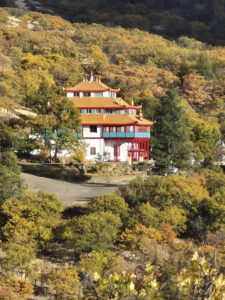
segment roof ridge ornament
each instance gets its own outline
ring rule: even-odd
[[[91,71],[91,74],[89,78],[89,82],[94,82],[95,80],[92,69]]]

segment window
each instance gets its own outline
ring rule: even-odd
[[[96,155],[96,148],[95,147],[91,147],[90,150],[90,155]]]
[[[94,97],[103,97],[103,93],[101,92],[95,92],[94,95]]]
[[[84,93],[84,97],[90,97],[91,95],[91,93],[89,92],[84,92],[83,95]]]
[[[112,109],[106,109],[106,114],[112,114]]]
[[[116,114],[118,112],[116,110],[110,109],[106,109],[106,114]]]
[[[101,109],[96,109],[96,114],[101,114]]]
[[[130,115],[136,115],[136,110],[134,109],[130,109],[129,112]]]
[[[97,126],[90,126],[90,132],[95,133],[97,133]]]
[[[91,114],[92,113],[92,109],[87,109],[86,112],[87,114]]]
[[[124,126],[120,127],[117,127],[117,132],[124,132]]]
[[[75,97],[79,97],[80,95],[80,93],[78,92],[74,92],[73,95]]]
[[[133,132],[133,126],[126,126],[126,132]]]
[[[110,132],[116,132],[116,127],[111,127],[110,130]]]
[[[109,132],[109,127],[104,127],[104,132]]]
[[[135,131],[141,133],[149,133],[150,131],[150,127],[144,126],[136,126]]]

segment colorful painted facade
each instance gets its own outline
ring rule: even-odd
[[[65,90],[67,96],[73,103],[76,108],[80,110],[82,123],[82,132],[77,134],[85,140],[87,145],[86,160],[101,158],[104,160],[117,161],[126,161],[130,158],[134,161],[138,161],[142,159],[149,159],[150,155],[150,149],[151,127],[153,123],[143,118],[140,106],[134,106],[127,103],[121,98],[117,97],[119,90],[115,90],[110,88],[99,80],[91,76],[90,80],[85,80],[74,87],[69,88]]]

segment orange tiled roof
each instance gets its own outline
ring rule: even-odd
[[[123,114],[121,115],[112,114],[108,115],[104,114],[84,114],[82,115],[81,116],[82,124],[95,125],[131,125],[135,123],[137,123],[139,125],[152,126],[153,124],[153,122],[146,120],[140,121],[137,116]]]
[[[113,90],[109,87],[100,81],[85,81],[81,82],[73,87],[67,88],[66,91],[105,91],[109,90],[117,92],[119,90]]]
[[[69,98],[73,103],[76,108],[115,108],[130,107],[132,106],[127,103],[121,98],[117,98],[101,97],[81,97],[83,98],[76,97],[72,97],[74,98]],[[139,108],[141,107],[137,107],[133,106],[135,108]]]

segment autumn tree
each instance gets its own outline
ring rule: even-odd
[[[47,281],[53,292],[52,293],[57,297],[55,298],[61,297],[61,299],[72,299],[77,300],[81,299],[82,295],[82,289],[77,271],[75,268],[68,268],[64,267],[59,269],[54,270],[51,274],[48,275]]]
[[[43,247],[47,242],[53,238],[52,230],[55,228],[58,223],[59,218],[63,208],[62,204],[54,194],[50,194],[40,191],[36,193],[32,193],[25,190],[20,197],[15,200],[11,198],[6,201],[3,206],[2,209],[4,215],[7,216],[7,222],[3,229],[3,233],[5,237],[10,241],[16,242],[15,236],[18,235],[18,239],[24,237],[29,239],[30,236],[30,241],[34,240],[39,247]]]
[[[152,150],[152,154],[155,161],[156,170],[157,170],[161,173],[169,173],[171,168],[176,167],[180,169],[187,167],[187,160],[190,154],[191,150],[189,140],[190,136],[190,132],[187,115],[184,110],[180,105],[180,100],[177,94],[173,91],[169,91],[166,96],[165,96],[160,99],[160,103],[156,110],[155,117],[155,123],[154,125],[152,143],[153,143]]]
[[[198,252],[196,251],[191,260],[180,272],[176,277],[178,293],[182,300],[188,298],[196,300],[199,299],[220,299],[223,297],[225,290],[225,284],[224,275],[217,270],[216,265],[216,257],[212,258],[211,262],[206,260],[205,256],[200,256]]]

